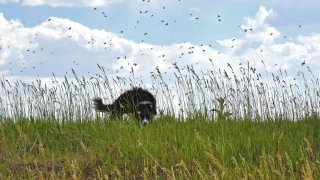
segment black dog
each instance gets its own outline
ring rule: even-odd
[[[124,114],[127,114],[132,113],[136,118],[140,120],[145,124],[147,124],[151,118],[157,114],[156,111],[156,100],[152,94],[146,90],[145,90],[141,88],[134,88],[132,89],[127,91],[122,94],[111,104],[103,104],[102,99],[98,97],[93,98],[93,102],[94,108],[98,111],[104,112],[108,112],[110,113],[112,118],[116,118],[120,119]]]

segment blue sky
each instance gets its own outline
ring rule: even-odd
[[[213,59],[218,67],[222,67],[229,63],[236,66],[241,62],[251,61],[257,68],[262,67],[256,60],[263,60],[271,70],[276,63],[281,68],[294,72],[300,67],[301,62],[306,61],[318,75],[320,52],[320,4],[315,0],[261,0],[257,1],[247,0],[152,0],[103,0],[88,1],[84,0],[72,0],[68,1],[56,0],[0,0],[0,13],[4,16],[0,20],[0,72],[3,76],[26,77],[49,77],[53,72],[62,77],[73,67],[82,75],[94,74],[97,70],[96,63],[110,67],[110,74],[114,73],[127,74],[132,67],[142,76],[145,72],[153,71],[157,67],[164,71],[170,71],[171,64],[176,62],[180,65],[198,64],[199,69],[205,69],[209,66],[208,58]],[[188,47],[194,47],[195,51],[188,55]]]
[[[244,22],[242,17],[247,16],[254,15],[259,7],[260,3],[246,3],[244,4],[238,3],[232,8],[227,8],[233,3],[214,3],[205,0],[200,3],[196,1],[185,1],[172,3],[172,1],[163,1],[163,3],[157,3],[155,8],[147,3],[143,3],[141,0],[139,1],[110,4],[104,7],[96,7],[97,9],[93,10],[94,7],[51,7],[47,5],[43,6],[28,6],[17,3],[1,4],[0,11],[9,19],[18,19],[25,23],[25,27],[31,27],[36,25],[50,17],[55,17],[66,18],[92,28],[97,28],[116,33],[123,31],[126,38],[138,41],[144,40],[145,42],[157,44],[170,44],[178,42],[189,41],[195,43],[208,43],[217,39],[240,35],[237,26]],[[143,35],[147,31],[151,34],[147,39]],[[217,14],[221,15],[222,22],[217,21]],[[103,11],[108,16],[106,19],[102,13]],[[195,20],[198,16],[199,20]],[[163,19],[165,22],[161,23]],[[166,22],[168,26],[165,26]]]
[[[138,41],[144,40],[145,42],[157,44],[169,44],[186,41],[199,44],[205,43],[209,43],[217,39],[236,37],[240,37],[243,35],[237,26],[243,24],[245,17],[252,16],[256,13],[260,6],[276,10],[277,16],[270,19],[269,23],[276,26],[288,35],[296,36],[300,34],[314,33],[315,31],[319,31],[319,21],[317,18],[320,14],[317,9],[320,7],[316,1],[309,0],[301,7],[291,7],[298,1],[290,3],[285,1],[276,3],[272,1],[226,0],[228,1],[214,0],[203,0],[199,1],[191,0],[173,1],[165,0],[157,2],[154,6],[139,0],[132,0],[115,3],[103,6],[94,6],[90,7],[84,6],[63,6],[53,7],[47,4],[37,6],[23,5],[20,3],[4,3],[0,5],[0,11],[4,14],[7,19],[18,19],[23,22],[26,27],[31,27],[37,25],[50,17],[55,17],[66,18],[92,28],[97,28],[116,33],[123,31],[126,38]],[[151,35],[146,38],[143,35],[147,30]],[[161,26],[163,19],[169,26]],[[300,25],[304,25],[304,30],[296,29]],[[217,15],[221,16],[221,22],[217,21]],[[102,13],[103,11],[108,16],[106,19]],[[191,20],[198,17],[198,20]],[[153,18],[149,17],[153,14]]]

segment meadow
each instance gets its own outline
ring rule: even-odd
[[[238,179],[320,179],[320,151],[319,118],[310,118],[296,122],[284,120],[263,122],[247,120],[239,121],[228,120],[211,122],[200,119],[189,119],[185,122],[177,121],[172,117],[162,117],[156,121],[146,126],[132,121],[101,121],[67,122],[59,124],[53,121],[37,121],[21,120],[15,123],[11,120],[0,122],[0,134],[1,138],[0,153],[0,179],[49,179],[86,179],[90,178],[105,179]]]
[[[131,77],[110,76],[103,66],[98,65],[101,72],[94,77],[79,77],[74,70],[73,77],[57,78],[54,74],[50,81],[37,80],[30,82],[1,78],[0,103],[0,178],[41,179],[45,178],[60,179],[85,179],[89,178],[108,179],[266,179],[320,179],[319,94],[319,82],[308,67],[298,72],[296,76],[288,76],[286,71],[270,72],[258,72],[247,63],[239,66],[236,70],[229,66],[225,69],[213,69],[199,72],[192,66],[179,67],[174,65],[172,82],[168,83],[165,74],[157,69],[150,74],[153,83],[147,85],[132,73]],[[157,96],[158,116],[155,121],[145,126],[130,118],[119,121],[109,119],[108,115],[93,112],[90,99],[94,96],[103,97],[105,102],[109,103],[118,96],[120,92],[133,86],[133,84],[147,88]]]

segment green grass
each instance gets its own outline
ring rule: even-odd
[[[116,178],[177,179],[205,179],[210,178],[238,179],[243,178],[266,179],[296,179],[312,177],[316,179],[320,179],[320,118],[311,118],[295,122],[287,120],[275,121],[253,121],[249,120],[235,121],[230,120],[210,122],[199,119],[190,119],[185,122],[180,122],[173,118],[162,116],[159,120],[146,126],[132,121],[121,122],[117,121],[98,121],[66,122],[59,125],[52,121],[33,121],[22,119],[15,123],[10,120],[3,120],[0,124],[0,179],[15,178],[21,179],[48,178],[58,179],[65,178],[108,178],[112,179]]]

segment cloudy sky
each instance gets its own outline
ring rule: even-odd
[[[0,75],[5,77],[26,78],[43,78],[52,76],[52,72],[59,77],[72,76],[71,67],[80,75],[90,77],[99,72],[97,64],[105,66],[108,74],[126,76],[133,69],[135,73],[147,79],[152,71],[159,69],[163,72],[170,72],[175,62],[179,66],[192,65],[201,70],[211,69],[210,59],[216,67],[224,67],[228,62],[235,68],[241,63],[248,62],[259,70],[263,68],[261,61],[264,61],[267,67],[271,70],[282,68],[290,72],[296,72],[302,67],[300,63],[305,62],[318,77],[320,66],[320,3],[316,0],[262,0],[258,1],[248,0],[90,0],[0,0]]]

